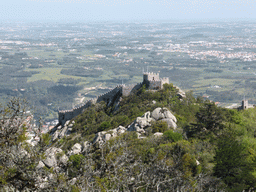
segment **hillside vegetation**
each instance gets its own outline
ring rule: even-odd
[[[245,111],[232,110],[218,107],[212,102],[198,98],[194,98],[192,92],[188,92],[182,99],[177,96],[178,91],[170,84],[165,84],[164,89],[157,91],[150,91],[143,87],[136,93],[122,99],[118,106],[107,106],[104,102],[96,104],[85,111],[74,119],[74,124],[71,135],[55,141],[51,141],[49,135],[41,135],[41,141],[36,147],[31,147],[20,140],[20,146],[31,153],[37,149],[35,154],[25,158],[33,158],[29,163],[25,174],[18,173],[20,164],[16,163],[6,152],[6,142],[9,138],[3,134],[4,127],[2,126],[0,137],[1,157],[6,157],[4,161],[0,160],[0,187],[7,189],[29,190],[33,189],[53,191],[244,191],[252,191],[256,189],[256,134],[255,130],[256,124],[254,120],[256,115],[256,109],[249,109]],[[103,131],[109,131],[121,125],[126,127],[148,111],[152,111],[158,107],[170,109],[177,119],[177,129],[168,128],[165,122],[156,121],[146,128],[143,137],[138,137],[137,133],[133,131],[124,133],[101,144],[86,145],[85,143],[92,143],[97,133]],[[51,146],[61,149],[57,156],[56,166],[50,167],[38,168],[38,161],[44,161],[46,152]],[[43,186],[38,184],[38,178],[44,178],[47,174],[51,176]],[[78,153],[74,153],[74,146],[77,142],[84,148]],[[155,132],[162,132],[163,136],[154,136]],[[14,152],[10,146],[9,153]],[[67,158],[65,163],[60,159]],[[28,184],[20,185],[26,181]]]

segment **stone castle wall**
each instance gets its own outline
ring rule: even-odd
[[[153,73],[147,72],[143,74],[143,81],[160,81],[159,74],[160,73]]]
[[[78,115],[82,113],[83,110],[87,108],[96,103],[97,100],[96,99],[93,99],[86,101],[84,104],[78,107],[76,107],[70,110],[59,111],[58,114],[58,116],[59,124],[64,125],[66,121],[70,120]]]
[[[123,86],[122,89],[122,95],[124,96],[128,96],[133,92],[137,91],[138,90],[142,87],[143,84],[141,83],[139,83],[135,85]]]
[[[128,96],[133,92],[137,90],[142,87],[142,83],[138,83],[140,84],[127,86],[123,85],[119,85],[115,87],[115,88],[104,94],[100,95],[97,97],[93,99],[87,101],[82,105],[78,107],[76,107],[70,110],[59,111],[58,114],[59,118],[59,124],[63,126],[64,125],[66,121],[70,120],[82,113],[84,109],[85,109],[93,105],[102,101],[104,101],[109,105],[113,103],[116,97],[117,98],[123,96]]]
[[[149,81],[148,84],[148,89],[157,90],[161,89],[161,81]]]
[[[168,85],[169,83],[169,78],[167,77],[163,78],[161,80],[161,89],[163,89],[163,85],[167,83]]]
[[[59,111],[58,116],[59,114],[59,125],[64,125],[66,121],[70,120],[83,112],[83,110],[89,107],[94,104],[104,101],[109,105],[113,104],[117,100],[122,96],[129,96],[131,93],[136,91],[140,89],[145,83],[148,89],[156,90],[161,89],[163,88],[163,84],[168,83],[169,83],[169,78],[165,78],[161,79],[159,77],[159,73],[144,73],[143,76],[143,82],[135,85],[128,85],[130,86],[120,85],[116,86],[115,88],[104,94],[100,95],[96,98],[89,100],[80,106],[72,109],[71,110]]]
[[[123,86],[121,85],[116,86],[115,88],[108,92],[99,96],[98,95],[97,102],[98,103],[102,101],[105,101],[108,105],[112,103],[110,102],[112,102],[114,97],[118,95],[122,94],[122,88]]]

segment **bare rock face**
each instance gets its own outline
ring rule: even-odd
[[[146,128],[151,126],[151,122],[154,121],[163,121],[167,122],[169,128],[172,127],[170,128],[176,129],[177,125],[176,124],[177,120],[175,116],[166,108],[157,108],[151,113],[150,111],[146,112],[143,116],[139,117],[137,117],[135,121],[126,128],[122,126],[120,126],[117,128],[106,131],[98,132],[95,137],[92,143],[93,144],[97,144],[101,145],[103,144],[112,138],[116,137],[126,132],[127,131],[135,131],[138,135],[139,138],[142,138]],[[155,135],[157,136],[161,136],[162,134],[160,133]]]
[[[167,122],[168,126],[168,128],[171,128],[176,129],[177,127],[177,120],[175,116],[166,108],[161,108],[159,107],[155,109],[152,113],[152,118],[154,118],[157,122],[158,120]]]
[[[68,127],[66,126],[64,126],[62,130],[60,132],[58,136],[59,138],[63,138],[65,135],[67,131]]]
[[[155,134],[154,132],[154,136],[159,137],[160,137],[164,134],[160,132],[156,132]]]
[[[82,146],[78,143],[77,143],[71,148],[71,152],[70,150],[68,154],[71,155],[78,154],[82,152]]]
[[[168,119],[166,118],[159,121],[163,121],[167,123],[169,129],[170,128],[176,129],[177,128],[177,124],[171,119]]]
[[[57,167],[57,162],[56,155],[57,153],[61,153],[62,151],[63,150],[55,147],[50,147],[52,148],[47,149],[45,153],[46,158],[47,159],[43,160],[43,163],[48,167]]]
[[[40,160],[36,168],[36,169],[40,169],[44,167],[46,165],[41,161]]]
[[[111,134],[108,133],[104,135],[103,138],[103,139],[105,142],[111,139]]]
[[[60,126],[57,127],[57,130],[63,129],[62,128],[61,124]]]
[[[127,129],[125,127],[121,126],[117,127],[119,128],[116,128],[118,136],[119,135],[120,135],[126,132]]]
[[[164,112],[164,117],[167,119],[171,119],[176,123],[177,123],[177,119],[176,118],[167,108],[163,108]]]
[[[75,184],[77,180],[78,179],[74,177],[73,179],[72,179],[68,182],[70,186],[71,185],[75,185]]]
[[[83,146],[83,151],[81,152],[85,152],[89,150],[90,144],[88,141],[86,141],[84,142],[82,148]]]
[[[57,140],[60,132],[60,130],[56,130],[53,135],[52,138],[53,142],[54,140],[55,142],[56,138]]]
[[[55,140],[63,138],[64,136],[68,136],[70,135],[73,128],[75,122],[73,120],[70,124],[70,121],[67,121],[64,125],[64,126],[59,125],[59,126],[54,128],[54,130],[53,128],[51,132],[52,134],[52,140],[55,141]]]
[[[100,144],[104,143],[104,141],[103,137],[106,133],[106,131],[101,131],[103,132],[98,132],[94,138],[92,143],[95,144],[96,143]]]
[[[178,91],[177,96],[181,99],[186,98],[186,93],[178,87],[176,85],[176,89],[178,89]]]
[[[63,165],[67,165],[69,158],[64,154],[65,155],[61,156],[59,160],[61,164],[62,163]]]
[[[70,122],[70,120],[69,120],[65,122],[64,126],[68,126],[68,125]]]
[[[95,137],[92,143],[92,144],[96,144],[96,143],[101,145],[102,144],[106,142],[112,138],[114,138],[126,132],[128,130],[125,127],[121,126],[117,127],[117,128],[106,131],[98,132]]]
[[[151,114],[149,110],[148,112],[147,112],[141,117],[137,117],[135,121],[130,125],[128,126],[127,131],[135,131],[139,133],[145,133],[144,127],[145,128],[149,126],[151,126],[151,121],[153,121],[155,120],[151,118]]]
[[[157,121],[161,119],[164,119],[165,117],[163,112],[165,111],[161,110],[163,109],[159,107],[157,108],[153,111],[151,115],[152,117],[153,118]]]

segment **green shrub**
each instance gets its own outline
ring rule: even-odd
[[[158,121],[153,123],[152,124],[152,133],[161,132],[163,133],[164,132],[168,130],[168,124],[164,121]]]
[[[166,139],[172,142],[176,142],[180,140],[182,140],[182,135],[179,133],[171,131],[173,130],[169,130],[164,132],[164,137],[165,135]]]
[[[102,131],[107,129],[111,126],[110,122],[104,121],[106,122],[102,122],[99,128],[99,131]]]
[[[71,192],[80,192],[81,191],[77,186],[73,185],[71,187]]]
[[[69,157],[69,161],[72,162],[72,166],[76,168],[80,168],[79,167],[82,161],[83,158],[84,160],[84,156],[80,154],[74,154],[76,155],[72,155]]]

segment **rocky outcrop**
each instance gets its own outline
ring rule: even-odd
[[[152,118],[157,121],[163,121],[167,122],[168,126],[168,128],[171,128],[176,129],[177,127],[177,120],[175,116],[166,108],[159,108],[161,107],[157,108],[152,112]]]
[[[57,166],[66,165],[67,165],[69,158],[63,153],[62,149],[54,147],[50,147],[52,148],[48,148],[45,152],[45,159],[39,162],[36,168],[39,169],[43,168],[44,167],[53,168],[58,169],[59,167]],[[59,158],[56,156],[60,155]]]
[[[64,126],[59,125],[54,128],[51,132],[52,136],[52,140],[54,141],[58,139],[60,139],[66,136],[69,136],[71,134],[72,130],[73,127],[75,122],[73,121],[70,123],[69,119],[64,125]]]
[[[153,134],[155,135],[153,136],[159,137],[163,136],[163,133],[159,132],[157,132]]]
[[[92,144],[99,143],[97,144],[102,144],[111,139],[112,138],[113,138],[120,135],[126,131],[126,128],[122,126],[120,126],[117,128],[106,131],[98,132],[95,137],[92,143]]]
[[[155,121],[152,117],[151,119],[151,114],[149,110],[148,112],[147,112],[141,117],[137,117],[135,121],[130,125],[128,126],[127,131],[135,131],[139,133],[145,133],[144,127],[145,128],[151,126],[151,121]]]
[[[151,123],[155,121],[163,121],[167,122],[169,128],[177,129],[177,120],[175,116],[166,108],[156,108],[151,114],[150,110],[140,117],[137,117],[135,121],[126,128],[121,126],[117,128],[106,131],[98,132],[95,137],[92,143],[93,144],[97,144],[101,145],[103,144],[112,138],[113,138],[127,131],[133,131],[137,132],[138,138],[144,138],[146,137],[142,135],[144,135],[146,131],[144,130],[151,126]],[[153,135],[157,136],[161,136],[164,134],[162,133],[156,133]]]
[[[73,146],[70,152],[68,152],[68,155],[72,155],[82,153],[88,151],[90,145],[94,145],[96,144],[101,145],[105,143],[109,140],[126,132],[127,131],[133,131],[137,132],[138,136],[138,138],[145,138],[146,129],[152,125],[152,122],[157,121],[164,121],[168,124],[168,128],[171,128],[176,129],[177,127],[177,120],[175,116],[166,108],[162,108],[158,107],[151,113],[150,111],[146,112],[145,114],[140,117],[138,117],[126,128],[122,126],[117,127],[117,128],[106,131],[104,131],[98,132],[94,138],[92,144],[87,141],[83,143],[83,146],[79,144],[78,143]],[[58,126],[53,134],[53,140],[67,136],[72,129],[74,122],[67,121],[64,126]],[[161,136],[161,133],[155,133],[155,136]],[[54,160],[51,161],[54,162]]]
[[[82,145],[81,145],[78,143],[77,143],[71,148],[71,152],[70,150],[68,154],[70,155],[73,155],[78,154],[82,152]]]
[[[36,168],[36,169],[40,169],[44,167],[46,165],[41,161],[40,160]]]
[[[60,163],[64,165],[67,165],[69,159],[65,154],[63,155],[59,158]]]
[[[174,88],[178,89],[178,91],[177,95],[180,99],[185,98],[186,98],[186,93],[178,87],[177,86]]]
[[[57,161],[56,154],[61,153],[62,153],[62,149],[61,149],[54,147],[50,147],[52,148],[48,148],[45,152],[45,157],[46,157],[43,161],[43,162],[46,166],[50,168],[53,167],[57,167]]]
[[[83,142],[83,146],[82,144],[83,150],[82,151],[83,153],[88,151],[90,146],[90,143],[87,141]]]

